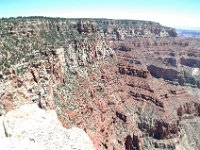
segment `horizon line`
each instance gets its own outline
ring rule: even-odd
[[[33,17],[38,18],[36,17],[41,18],[39,17],[44,18],[52,18],[67,19],[98,19],[113,20],[122,20],[135,21],[139,21],[152,22],[162,25],[160,26],[170,27],[175,29],[186,30],[199,30],[200,32],[200,27],[196,27],[182,26],[175,26],[165,25],[160,22],[151,20],[139,19],[134,19],[130,18],[132,19],[128,18],[130,19],[120,18],[113,18],[97,17],[67,17],[57,16],[59,17],[51,16],[41,16],[35,15],[37,16],[31,15],[29,16],[16,16],[4,17],[0,17],[0,19],[13,19],[28,18],[29,18]]]

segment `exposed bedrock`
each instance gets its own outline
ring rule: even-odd
[[[159,140],[164,139],[168,139],[173,138],[178,136],[179,128],[179,121],[172,122],[172,123],[162,120],[153,119],[151,120],[146,120],[145,122],[145,120],[138,124],[138,127],[143,131],[149,135],[149,136],[154,138],[155,139]]]
[[[184,117],[185,115],[185,117],[193,115],[196,116],[200,116],[200,104],[198,103],[194,103],[196,102],[192,103],[187,103],[179,107],[177,111],[177,115],[181,117]]]
[[[144,133],[145,137],[143,140],[144,143],[148,142],[150,143],[145,145],[145,149],[165,149],[178,150],[182,148],[180,147],[188,147],[185,149],[197,149],[198,145],[198,140],[199,134],[195,134],[194,128],[198,131],[198,130],[200,123],[199,119],[200,105],[198,102],[188,102],[184,104],[179,106],[174,112],[174,113],[170,114],[170,112],[164,111],[165,112],[155,110],[154,108],[150,106],[150,107],[145,110],[144,108],[142,112],[141,113],[138,122],[138,128]],[[187,143],[189,141],[193,142],[192,141],[193,138],[196,142],[195,144]],[[176,115],[175,113],[176,111],[177,113]]]
[[[197,58],[188,58],[182,57],[180,60],[180,64],[183,65],[190,67],[199,68],[200,68],[200,60]]]
[[[139,144],[140,140],[139,139],[137,135],[136,137],[133,133],[133,136],[129,135],[125,138],[125,149],[128,150],[140,150],[140,148]]]
[[[133,66],[129,65],[130,66],[126,66],[123,64],[118,64],[118,70],[120,74],[126,74],[131,76],[135,76],[143,78],[149,78],[150,76],[149,72],[148,70],[140,69],[142,68],[137,68]]]
[[[175,84],[177,83],[181,85],[186,85],[188,84],[192,86],[200,88],[200,80],[198,76],[197,77],[193,75],[195,71],[189,71],[184,69],[184,70],[175,69],[171,68],[160,67],[152,64],[152,65],[147,66],[147,68],[153,77],[158,78],[163,78],[164,80],[173,81],[171,82]]]
[[[147,68],[150,72],[153,77],[158,78],[162,78],[166,80],[177,82],[181,84],[184,84],[185,80],[184,82],[184,78],[182,74],[177,71],[173,69],[169,69],[161,67],[159,67],[154,65],[150,65],[148,66],[147,67]]]
[[[168,64],[175,67],[177,66],[177,60],[175,58],[171,57],[167,57],[163,59],[163,63],[166,64]]]

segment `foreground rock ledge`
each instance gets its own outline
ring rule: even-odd
[[[0,117],[0,141],[1,149],[8,150],[12,149],[13,150],[17,149],[22,150],[28,149],[35,150],[90,150],[94,150],[93,144],[89,137],[82,129],[74,127],[70,129],[65,129],[58,120],[57,117],[56,112],[52,110],[47,111],[39,108],[37,104],[28,104],[21,106],[18,110],[13,110],[4,115]]]

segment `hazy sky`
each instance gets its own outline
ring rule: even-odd
[[[123,19],[149,20],[159,22],[163,25],[175,27],[196,27],[200,28],[200,0],[0,0],[0,17],[6,17],[29,16],[46,16],[55,17],[78,18],[100,18]]]

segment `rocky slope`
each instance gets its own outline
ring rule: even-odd
[[[34,150],[51,150],[49,149],[56,150],[94,150],[92,142],[89,138],[87,134],[81,129],[74,127],[70,129],[66,129],[62,127],[61,123],[58,121],[57,117],[56,112],[52,110],[46,111],[39,108],[37,104],[28,104],[21,106],[18,110],[13,110],[4,115],[0,117],[0,137],[1,149],[10,150],[18,149],[21,150],[29,149]]]
[[[34,17],[30,18],[22,18],[0,19],[1,34],[0,49],[1,53],[0,58],[1,69],[0,76],[0,111],[2,115],[11,110],[28,103],[37,103],[43,109],[53,109],[57,111],[59,119],[66,128],[76,126],[85,130],[92,140],[97,150],[115,150],[172,149],[197,149],[200,145],[200,135],[194,131],[199,131],[199,118],[200,114],[199,89],[200,78],[199,63],[199,55],[200,42],[196,39],[179,39],[174,29],[162,26],[158,23],[141,21],[98,19],[73,19],[53,18]]]

